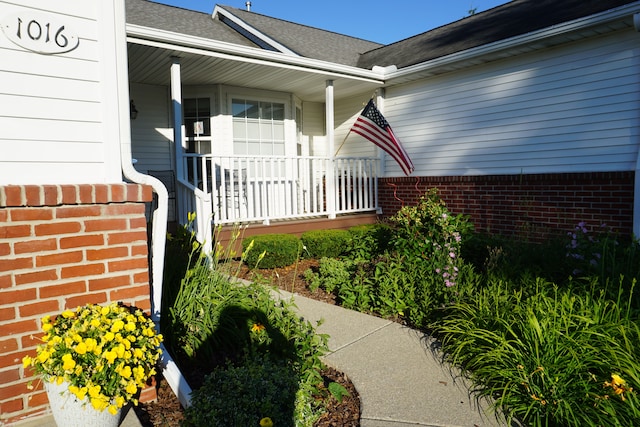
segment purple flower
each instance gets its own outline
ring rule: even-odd
[[[454,252],[449,252],[449,256],[452,258],[455,258],[456,256]]]

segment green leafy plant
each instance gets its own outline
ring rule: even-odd
[[[378,223],[355,226],[348,229],[351,236],[346,252],[351,259],[358,260],[369,261],[385,253],[389,247],[392,234],[390,227],[387,224]]]
[[[609,300],[594,280],[590,291],[574,293],[572,289],[560,289],[551,283],[538,279],[534,285],[526,283],[525,288],[535,287],[535,292],[516,291],[520,286],[493,281],[462,302],[457,302],[445,309],[446,315],[436,328],[450,361],[464,368],[479,386],[481,393],[495,399],[495,404],[511,418],[516,418],[531,426],[622,426],[634,424],[640,415],[639,396],[632,389],[640,384],[640,368],[637,361],[640,354],[635,344],[640,338],[637,315],[631,310],[630,300]],[[621,286],[619,295],[626,294]]]
[[[327,387],[330,393],[338,402],[342,402],[343,398],[346,397],[350,396],[350,394],[346,388],[342,385],[338,383],[334,382],[330,382]]]
[[[349,231],[337,229],[325,229],[321,230],[313,230],[302,233],[300,238],[305,248],[305,255],[312,258],[333,257],[339,257],[345,250],[350,240],[350,236]]]
[[[258,426],[262,419],[269,418],[275,426],[296,426],[294,415],[298,385],[298,377],[285,362],[275,360],[264,355],[255,354],[239,366],[228,364],[215,370],[207,376],[202,387],[192,393],[192,405],[185,410],[185,419],[182,425],[195,427],[206,426]]]
[[[282,365],[289,376],[294,378],[296,387],[292,398],[285,398],[287,407],[279,406],[297,426],[309,426],[322,412],[319,386],[322,382],[321,371],[324,367],[321,357],[327,350],[327,335],[316,334],[315,327],[297,316],[293,309],[293,302],[273,298],[269,288],[257,283],[241,284],[236,279],[238,272],[225,257],[218,258],[218,253],[224,252],[221,247],[212,258],[202,255],[190,263],[170,310],[168,340],[172,353],[177,354],[178,363],[221,378],[230,373],[234,378],[247,372],[255,373],[262,366]],[[247,395],[226,395],[226,402],[219,408],[220,402],[215,402],[216,414],[226,414],[227,409],[245,407]],[[288,425],[275,410],[266,410],[255,422],[269,418],[278,425]],[[243,252],[244,257],[256,248],[249,243]],[[206,410],[215,401],[202,397]],[[196,425],[216,425],[220,424],[196,424],[201,421],[198,415],[191,414]],[[211,389],[205,389],[202,393],[206,395]],[[246,425],[241,423],[225,425]]]
[[[265,269],[293,265],[299,257],[302,250],[302,243],[297,236],[288,234],[266,234],[244,239],[242,243],[243,251],[243,260],[249,267]],[[249,245],[252,245],[252,251],[247,251]]]

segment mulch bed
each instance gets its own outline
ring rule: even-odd
[[[304,280],[304,273],[307,268],[317,269],[317,260],[302,260],[296,265],[275,269],[253,271],[241,265],[239,277],[249,280],[255,280],[259,278],[267,279],[275,286],[281,289],[330,304],[335,304],[335,297],[321,290],[311,291]],[[334,381],[347,389],[349,396],[345,396],[340,403],[335,399],[330,399],[328,406],[328,412],[316,423],[314,427],[360,427],[360,402],[358,393],[350,379],[343,373],[331,368],[329,368],[321,373],[327,384]],[[165,380],[160,376],[157,382],[158,386],[157,391],[158,399],[154,402],[140,404],[135,410],[143,427],[177,427],[183,419],[183,409],[179,401]],[[193,373],[184,373],[186,378],[191,377]]]

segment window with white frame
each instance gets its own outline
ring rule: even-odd
[[[203,154],[207,154],[211,153],[211,105],[210,98],[185,98],[183,101],[183,120],[185,127],[185,132],[189,142],[188,152],[195,152]]]
[[[233,131],[234,154],[241,155],[285,155],[285,104],[278,102],[250,100],[251,99],[232,98]]]

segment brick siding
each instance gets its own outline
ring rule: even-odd
[[[613,172],[609,173],[583,173],[476,176],[384,178],[379,182],[379,202],[385,217],[392,215],[403,205],[414,204],[427,189],[436,188],[452,213],[469,215],[476,230],[530,239],[535,241],[561,235],[573,229],[578,222],[583,221],[595,226],[605,223],[614,230],[631,236],[633,226],[634,172]]]
[[[42,386],[28,369],[23,369],[21,361],[25,355],[34,356],[40,332],[40,317],[89,303],[105,304],[120,301],[150,312],[150,291],[145,203],[152,200],[151,187],[142,185],[124,184],[40,185],[12,186],[0,187],[0,425],[42,415],[48,410],[48,401]],[[151,385],[142,392],[141,401],[155,400],[155,388]],[[33,389],[28,386],[33,379]]]

